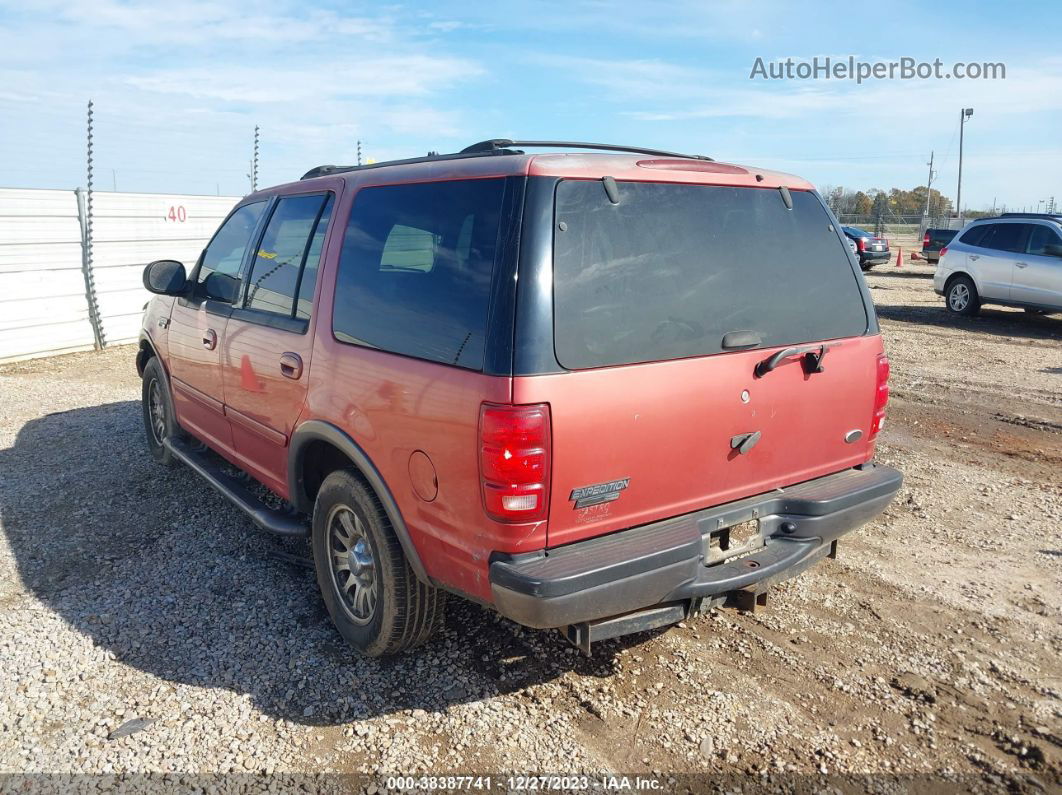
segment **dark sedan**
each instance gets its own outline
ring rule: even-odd
[[[868,272],[874,265],[888,262],[890,258],[890,253],[887,239],[877,237],[871,233],[859,228],[846,226],[841,228],[847,237],[855,242],[861,269]]]

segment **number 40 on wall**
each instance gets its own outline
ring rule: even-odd
[[[175,206],[170,206],[168,212],[165,217],[167,221],[183,223],[187,220],[186,208],[182,205],[177,205]]]

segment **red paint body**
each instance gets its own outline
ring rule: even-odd
[[[256,198],[331,190],[337,197],[319,271],[312,315],[305,335],[215,316],[171,298],[156,298],[146,314],[145,331],[169,372],[177,417],[181,426],[284,498],[292,496],[287,470],[289,440],[299,424],[316,419],[338,426],[366,452],[391,491],[428,575],[439,584],[485,602],[492,601],[487,564],[493,552],[530,552],[662,519],[835,472],[867,461],[874,452],[869,436],[881,339],[876,334],[844,340],[829,350],[823,373],[807,376],[796,358],[759,379],[752,375],[754,365],[777,349],[761,349],[672,361],[533,376],[493,376],[339,342],[330,331],[335,280],[347,217],[358,190],[373,185],[503,176],[538,176],[649,181],[810,190],[810,184],[794,177],[721,164],[619,155],[572,155],[475,158],[370,170],[296,183],[260,194]],[[488,518],[481,496],[478,425],[482,403],[548,403],[551,420],[551,490],[548,520],[515,525]],[[631,478],[623,498],[576,512],[568,498],[573,488],[620,478]],[[764,438],[750,455],[740,456],[730,449],[731,436],[760,429]],[[304,365],[296,381],[281,375],[280,357],[295,352]],[[419,450],[434,468],[438,491],[430,501],[416,494],[411,471],[422,494],[432,492],[431,474]],[[845,444],[843,434],[852,428],[864,431],[862,441]],[[202,344],[208,330],[219,337],[213,350]],[[169,316],[168,330],[157,322]]]

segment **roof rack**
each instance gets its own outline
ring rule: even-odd
[[[1046,213],[1024,212],[1006,212],[995,217],[1000,218],[1039,218],[1053,220],[1057,221],[1062,220],[1062,213]]]
[[[496,152],[514,147],[583,149],[634,153],[714,162],[711,157],[700,155],[691,155],[656,149],[609,144],[565,141],[516,141],[508,139],[490,139],[473,144],[461,150],[461,154],[473,154],[485,152]]]
[[[507,139],[491,139],[473,144],[456,153],[442,154],[431,152],[422,157],[385,161],[364,165],[345,166],[323,165],[310,169],[300,178],[304,180],[324,176],[390,166],[463,159],[487,156],[524,154],[517,147],[580,149],[590,149],[606,151],[624,152],[707,161],[714,161],[710,157],[699,155],[688,155],[663,150],[607,144],[554,141],[515,141]]]

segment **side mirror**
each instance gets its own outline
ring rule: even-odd
[[[1055,244],[1046,244],[1044,247],[1043,253],[1048,256],[1062,257],[1062,244],[1053,243]]]
[[[178,261],[170,260],[160,260],[149,263],[145,268],[143,275],[143,283],[145,288],[152,293],[164,295],[179,295],[185,291],[187,283],[187,277],[184,265]]]
[[[238,295],[241,282],[239,278],[217,272],[212,272],[202,281],[202,294],[211,299],[227,303],[234,303]]]

